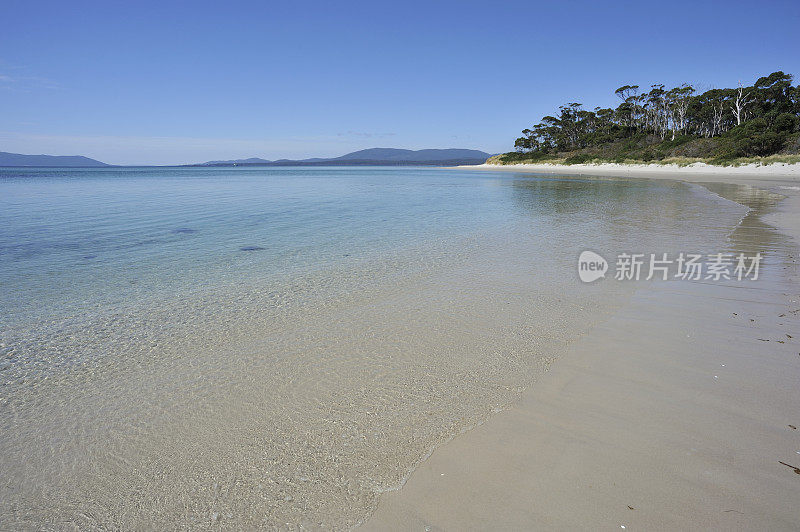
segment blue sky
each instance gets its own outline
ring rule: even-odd
[[[461,147],[496,152],[510,150],[519,131],[566,102],[579,101],[590,107],[613,105],[618,85],[690,82],[701,88],[751,83],[758,77],[779,69],[800,76],[800,5],[799,1],[545,2],[379,2],[234,2],[121,2],[50,2],[3,0],[0,39],[0,151],[85,155],[116,164],[177,164],[223,158],[333,156],[368,147],[438,148]]]

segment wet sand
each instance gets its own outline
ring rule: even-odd
[[[643,284],[625,307],[572,345],[515,406],[493,417],[479,427],[438,449],[427,461],[420,465],[402,489],[384,495],[371,519],[363,527],[368,530],[673,529],[750,529],[797,530],[800,526],[797,504],[800,494],[800,402],[800,298],[797,245],[800,240],[800,189],[796,175],[775,173],[703,174],[687,171],[676,176],[673,172],[640,174],[644,177],[673,178],[706,183],[710,190],[750,206],[752,210],[730,237],[731,250],[764,251],[767,256],[760,281],[720,283],[675,281]],[[788,197],[776,205],[765,189]]]

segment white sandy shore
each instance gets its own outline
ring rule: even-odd
[[[695,163],[685,166],[657,164],[621,164],[611,163],[562,165],[561,164],[523,164],[501,165],[487,164],[458,167],[463,169],[517,171],[564,175],[622,176],[639,177],[669,177],[682,178],[689,175],[722,177],[727,180],[739,178],[751,178],[800,179],[800,163],[795,164],[777,163],[766,165],[751,164],[727,167],[710,165],[703,163]]]
[[[384,494],[366,530],[741,530],[800,530],[800,474],[792,467],[800,467],[800,303],[797,244],[800,238],[800,165],[740,168],[595,165],[556,166],[552,165],[484,166],[473,169],[518,171],[553,174],[669,178],[700,182],[737,183],[765,188],[787,196],[775,212],[748,217],[732,237],[744,247],[762,246],[769,250],[772,264],[769,274],[753,285],[671,282],[649,284],[639,289],[628,306],[578,341],[517,404],[436,451],[414,474],[400,491]]]

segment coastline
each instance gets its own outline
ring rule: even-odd
[[[800,521],[792,507],[800,494],[800,479],[793,470],[800,461],[800,396],[795,392],[800,370],[797,339],[800,335],[797,247],[800,242],[800,165],[727,168],[702,166],[610,165],[482,165],[471,169],[574,176],[616,176],[678,180],[702,184],[719,195],[739,192],[752,209],[730,236],[743,249],[764,248],[771,258],[761,283],[754,285],[668,282],[640,287],[627,305],[576,342],[514,406],[440,448],[418,468],[401,490],[383,495],[372,518],[363,527],[368,530],[436,529],[607,528],[693,529],[742,528],[797,529]],[[764,191],[786,196],[773,207],[758,201]]]
[[[743,206],[702,188],[669,181],[520,179],[520,175],[408,170],[376,173],[370,168],[351,178],[386,187],[383,205],[422,207],[414,216],[437,231],[404,247],[333,248],[328,260],[307,262],[284,280],[257,275],[276,263],[270,254],[239,247],[263,242],[255,232],[242,239],[239,216],[263,212],[262,202],[228,201],[213,208],[237,236],[226,253],[214,251],[221,235],[205,226],[175,219],[168,239],[206,255],[236,258],[229,277],[199,270],[193,278],[215,281],[198,291],[146,291],[141,283],[130,285],[138,296],[121,307],[117,301],[81,316],[15,329],[4,347],[12,346],[13,363],[5,366],[3,393],[2,469],[7,479],[0,497],[1,521],[20,528],[73,526],[90,528],[217,527],[236,530],[280,526],[346,530],[369,518],[380,498],[405,497],[420,481],[440,456],[453,457],[455,470],[443,477],[452,482],[465,460],[477,471],[463,485],[499,489],[495,494],[483,490],[469,504],[472,509],[504,506],[509,516],[522,516],[527,503],[504,494],[542,476],[530,470],[530,457],[513,460],[489,451],[530,447],[528,411],[497,433],[501,440],[452,453],[488,426],[496,427],[495,415],[525,401],[529,391],[553,389],[547,369],[553,360],[568,360],[568,348],[621,312],[627,312],[619,326],[633,328],[632,336],[658,333],[635,329],[648,307],[627,311],[636,284],[578,283],[571,266],[582,250],[632,250],[717,249],[746,212]],[[110,229],[107,220],[84,227],[82,239],[93,247],[77,254],[66,280],[74,283],[101,265],[109,283],[120,271],[118,245],[96,248],[94,228]],[[136,202],[134,220],[141,224],[140,205],[152,205],[154,215],[144,218],[163,225],[162,211],[186,215],[142,170],[133,188],[145,184],[151,201]],[[128,239],[140,281],[146,280],[146,257],[165,243],[142,244],[136,231]],[[377,209],[373,194],[356,211],[378,213],[360,226],[376,226],[385,217],[392,230],[420,234]],[[62,373],[42,364],[41,353],[75,355]],[[248,197],[271,181],[242,179],[233,197]],[[442,520],[443,526],[475,527],[484,516],[461,512],[464,522]],[[601,339],[589,344],[589,359],[617,349]],[[313,201],[306,209],[322,224],[354,230],[320,214]],[[87,212],[85,195],[72,192],[74,213]],[[579,406],[569,405],[564,414],[552,414],[541,435]],[[425,499],[459,512],[459,504],[441,500],[438,490]],[[592,377],[584,386],[591,413],[597,391]],[[5,269],[10,273],[43,270],[25,262]],[[371,527],[390,528],[409,521],[402,515],[380,525]],[[321,227],[300,216],[291,217],[300,228]],[[191,258],[181,245],[169,265]],[[88,177],[78,183],[94,191],[102,182]],[[509,529],[547,520],[505,522]],[[418,184],[397,197],[397,184]],[[753,189],[748,201],[769,200]],[[85,299],[65,298],[62,302],[86,306]],[[459,232],[441,223],[459,219]],[[355,242],[374,243],[371,232]],[[100,255],[87,264],[84,252]],[[458,490],[447,487],[445,496],[458,496]],[[597,382],[614,385],[613,375]],[[529,411],[539,412],[540,398]]]
[[[695,176],[719,178],[724,182],[738,182],[739,179],[755,180],[774,179],[793,179],[800,180],[800,164],[776,163],[767,165],[749,164],[737,166],[716,166],[703,163],[695,163],[683,166],[672,164],[636,164],[602,163],[564,165],[547,163],[537,164],[512,164],[504,165],[484,163],[480,165],[460,166],[456,168],[464,169],[523,172],[556,175],[585,175],[590,176],[670,178],[685,180],[694,180]]]

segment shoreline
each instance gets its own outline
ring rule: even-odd
[[[580,175],[604,177],[630,177],[671,178],[682,179],[689,176],[699,176],[720,178],[726,182],[733,182],[732,178],[741,179],[753,179],[800,180],[800,163],[775,163],[767,165],[749,164],[728,167],[711,165],[699,162],[683,166],[675,164],[638,164],[604,163],[578,164],[568,165],[547,163],[535,164],[510,164],[506,165],[486,164],[455,167],[461,169],[523,172],[556,175]]]
[[[800,525],[792,507],[800,492],[800,485],[792,469],[800,460],[799,401],[794,385],[800,376],[797,339],[800,335],[797,250],[800,242],[800,165],[730,169],[711,167],[636,167],[616,165],[482,165],[471,169],[572,176],[616,176],[678,180],[703,184],[713,193],[726,192],[725,185],[746,185],[755,198],[763,189],[786,197],[772,209],[753,208],[732,234],[742,247],[765,246],[773,258],[768,279],[757,285],[666,282],[639,288],[630,303],[574,344],[517,404],[436,450],[416,471],[401,490],[383,495],[373,516],[363,527],[368,530],[407,529],[409,524],[427,529],[620,528],[690,529],[767,527],[792,530]]]
[[[0,463],[9,480],[2,489],[0,516],[20,528],[71,522],[76,526],[152,528],[155,523],[244,529],[272,526],[349,529],[369,518],[379,500],[410,494],[440,457],[452,456],[454,467],[444,478],[453,481],[464,463],[493,465],[491,448],[506,452],[542,399],[498,433],[500,442],[470,443],[505,412],[527,401],[527,391],[552,391],[553,378],[544,371],[584,337],[594,339],[611,317],[626,311],[622,326],[637,325],[647,310],[627,311],[636,284],[579,283],[571,266],[583,249],[715,250],[745,215],[745,207],[697,186],[621,179],[618,187],[592,180],[520,179],[519,174],[447,174],[433,170],[405,195],[413,207],[421,196],[427,198],[424,211],[468,214],[480,223],[445,232],[439,213],[427,237],[389,252],[383,247],[335,261],[311,261],[282,280],[246,275],[250,268],[234,268],[232,278],[199,271],[197,278],[217,281],[181,297],[152,299],[139,287],[137,300],[71,321],[54,322],[11,337],[14,361],[6,367],[0,403],[8,429],[2,433],[4,456]],[[526,505],[504,493],[542,475],[530,471],[531,458],[515,461],[502,454],[493,467],[442,491],[456,497],[458,485],[496,487],[497,493],[481,491],[469,506],[479,509],[495,498],[513,517]],[[78,355],[63,373],[41,364],[40,352]],[[368,178],[370,183],[386,183],[390,194],[418,170]],[[202,230],[190,237],[193,249],[204,250],[220,240],[217,232]],[[272,263],[266,253],[236,253],[238,241],[231,252],[261,269]],[[394,521],[365,525],[385,529],[410,521],[401,516]],[[246,180],[237,194],[253,195],[253,181]],[[597,394],[592,378],[584,387],[587,399]],[[456,528],[475,527],[477,515]],[[598,352],[614,354],[608,340]],[[249,205],[229,202],[234,213]],[[591,361],[601,344],[589,344]],[[102,270],[113,281],[115,268]],[[437,491],[425,499],[439,503]],[[531,446],[526,435],[520,449]],[[476,214],[478,204],[490,210]],[[469,443],[468,451],[452,452]],[[499,476],[501,466],[512,470]]]

